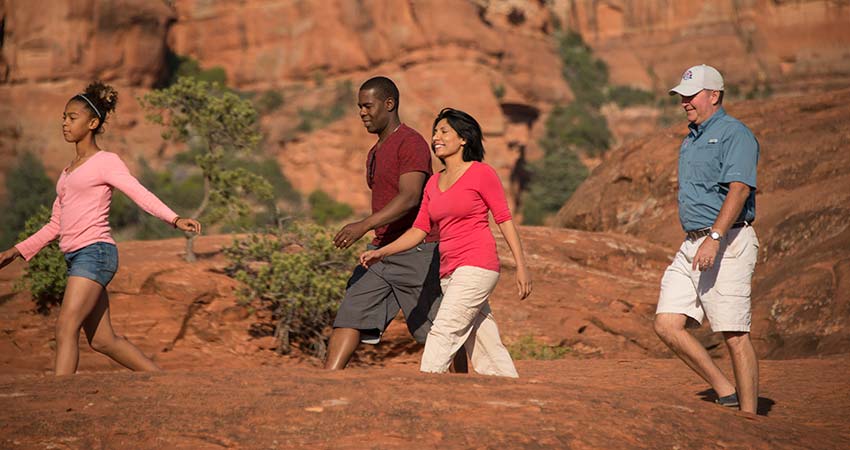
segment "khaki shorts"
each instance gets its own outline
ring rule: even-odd
[[[757,258],[759,243],[754,229],[748,225],[742,228],[732,229],[723,240],[719,252],[723,257],[717,259],[712,269],[702,272],[692,269],[693,259],[700,245],[707,236],[694,240],[685,240],[662,278],[660,294],[656,314],[666,313],[683,314],[701,324],[704,317],[708,318],[714,332],[749,332],[751,323],[751,280]]]

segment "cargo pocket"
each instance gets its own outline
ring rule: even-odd
[[[751,293],[751,282],[725,282],[715,286],[715,290],[724,297],[750,297]]]

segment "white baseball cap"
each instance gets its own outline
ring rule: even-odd
[[[714,67],[702,64],[690,68],[683,73],[680,83],[669,91],[669,95],[674,95],[678,94],[686,96],[694,95],[704,89],[719,91],[724,91],[724,84],[722,76]]]

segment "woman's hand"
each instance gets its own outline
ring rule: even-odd
[[[359,259],[360,263],[363,267],[368,268],[372,265],[380,261],[384,256],[380,250],[367,250],[360,255]]]
[[[519,295],[521,300],[525,299],[531,294],[532,290],[532,283],[531,276],[527,269],[525,265],[517,266],[516,281]]]
[[[201,234],[201,224],[197,220],[189,218],[178,218],[175,223],[174,226],[182,231],[187,232],[192,232],[197,234]]]
[[[4,267],[16,259],[16,258],[22,256],[16,247],[13,247],[1,253],[0,254],[0,268]]]

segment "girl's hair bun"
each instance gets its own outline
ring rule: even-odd
[[[115,110],[118,100],[118,93],[113,87],[100,81],[94,81],[85,88],[84,94],[89,100],[93,102],[100,112],[104,117]]]

